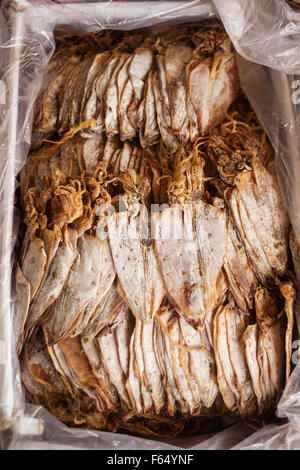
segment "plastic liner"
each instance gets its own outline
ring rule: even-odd
[[[127,435],[67,428],[41,407],[25,404],[21,384],[18,363],[13,346],[12,320],[13,302],[10,279],[12,264],[12,255],[17,229],[17,215],[14,211],[14,197],[17,186],[16,176],[25,162],[30,143],[33,104],[41,85],[41,72],[47,64],[55,48],[53,33],[57,26],[76,32],[96,31],[103,28],[128,30],[155,25],[162,22],[179,23],[219,15],[232,41],[240,55],[238,62],[242,86],[271,140],[276,152],[276,167],[281,187],[298,241],[300,243],[300,186],[299,147],[298,132],[299,108],[297,102],[297,78],[300,68],[300,40],[296,37],[300,30],[299,15],[286,4],[270,0],[256,0],[250,3],[245,0],[173,2],[119,2],[59,5],[48,2],[32,2],[20,0],[12,3],[4,2],[0,23],[0,217],[1,224],[0,247],[0,421],[2,447],[13,449],[129,449],[133,450],[152,449],[300,449],[300,366],[296,365],[278,406],[277,413],[280,418],[289,418],[282,424],[270,424],[256,432],[244,423],[237,424],[217,434],[170,441],[150,440]],[[294,344],[294,363],[296,363],[298,344]]]
[[[288,74],[300,74],[300,68],[299,60],[300,46],[299,39],[300,29],[300,14],[299,10],[293,9],[289,4],[284,1],[270,0],[254,0],[250,2],[246,0],[232,0],[225,2],[221,0],[214,0],[214,3],[225,27],[237,51],[248,60],[282,71]]]

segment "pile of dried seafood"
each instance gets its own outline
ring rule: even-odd
[[[62,38],[46,72],[43,88],[35,104],[32,150],[21,176],[21,202],[24,216],[15,272],[16,309],[15,314],[16,347],[20,358],[22,377],[28,400],[45,406],[61,420],[72,425],[113,430],[123,429],[142,434],[173,436],[183,432],[208,431],[241,419],[260,416],[276,405],[290,372],[293,308],[296,291],[292,255],[297,248],[280,194],[273,166],[273,150],[240,90],[232,46],[220,24],[214,20],[162,30],[155,36],[138,31],[132,34],[105,32],[80,37]]]

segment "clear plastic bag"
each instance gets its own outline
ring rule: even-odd
[[[1,223],[0,250],[0,423],[2,430],[2,446],[11,449],[57,449],[153,449],[300,449],[300,365],[296,366],[279,403],[277,412],[279,417],[289,419],[286,424],[270,424],[256,432],[244,423],[236,424],[215,435],[201,436],[165,442],[106,432],[71,429],[62,424],[42,407],[25,404],[20,379],[18,361],[14,352],[14,341],[12,330],[13,299],[10,290],[10,278],[12,266],[12,255],[17,229],[17,216],[14,212],[14,198],[17,183],[16,177],[25,162],[30,144],[33,104],[41,85],[41,75],[55,49],[53,31],[58,25],[76,32],[96,31],[103,28],[131,30],[154,25],[162,22],[179,23],[219,15],[235,47],[242,57],[238,57],[238,64],[242,86],[264,127],[275,149],[277,173],[297,238],[300,243],[300,184],[298,126],[298,106],[292,98],[297,87],[295,74],[300,70],[300,40],[297,35],[300,28],[299,15],[283,2],[256,0],[250,3],[246,1],[228,0],[177,2],[113,2],[89,4],[55,4],[48,2],[33,2],[21,0],[12,3],[4,2],[0,19],[0,74],[0,217]],[[297,354],[297,343],[293,351]]]
[[[228,2],[222,2],[222,0],[213,0],[227,32],[231,39],[237,51],[248,60],[282,71],[288,74],[299,74],[300,70],[299,59],[300,46],[299,44],[300,22],[300,14],[299,10],[294,9],[284,1],[268,0],[256,0],[249,2],[246,0],[231,0]]]

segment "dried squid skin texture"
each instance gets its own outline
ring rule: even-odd
[[[119,166],[119,171],[121,172],[127,169],[129,164],[132,152],[132,148],[130,143],[126,141],[125,141],[123,145],[123,148],[121,154]]]
[[[119,130],[118,111],[118,96],[117,79],[120,72],[123,66],[128,59],[128,54],[122,53],[119,58],[117,65],[111,77],[106,91],[105,100],[105,129],[107,136],[112,136],[118,134]]]
[[[138,377],[136,371],[135,360],[136,362],[135,355],[134,340],[136,340],[133,333],[130,340],[129,353],[130,360],[127,380],[125,385],[128,395],[130,399],[130,406],[134,412],[132,413],[141,414],[143,410],[143,407],[141,391],[141,385]]]
[[[113,214],[108,221],[108,232],[110,245],[114,264],[122,289],[132,313],[139,319],[148,322],[152,319],[159,307],[164,295],[164,290],[163,283],[158,268],[152,244],[143,242],[143,235],[138,223],[139,219],[125,212],[123,213]]]
[[[234,100],[239,89],[239,84],[238,75],[233,54],[230,50],[230,41],[228,40],[223,44],[224,52],[218,51],[213,56],[205,59],[193,59],[188,65],[186,71],[189,97],[198,119],[198,126],[202,135],[206,133],[224,119],[226,113],[229,107]]]
[[[119,355],[121,366],[125,375],[128,376],[129,364],[130,357],[129,352],[129,346],[134,324],[134,318],[129,309],[126,303],[122,303],[120,306],[118,315],[113,322],[117,322],[117,325],[115,329],[115,336]]]
[[[98,252],[98,260],[100,271],[100,282],[96,291],[96,295],[91,298],[87,305],[82,313],[82,317],[80,322],[76,326],[70,334],[73,336],[75,336],[82,333],[89,322],[93,317],[95,309],[102,301],[109,291],[114,281],[115,277],[115,270],[114,268],[109,245],[107,238],[99,240],[100,244],[100,249]]]
[[[229,196],[226,194],[232,215],[240,236],[243,242],[255,273],[258,279],[264,284],[266,283],[266,279],[272,276],[272,270],[260,243],[248,217],[247,213],[236,189],[234,189]]]
[[[104,152],[104,138],[102,134],[99,136],[94,136],[96,137],[91,136],[88,138],[84,138],[78,143],[81,147],[82,160],[84,164],[84,168],[87,169],[94,166],[98,164],[102,161]]]
[[[266,169],[260,159],[256,158],[252,160],[252,170],[243,172],[235,178],[236,189],[235,191],[239,206],[239,214],[244,233],[240,233],[243,240],[247,239],[246,244],[251,245],[252,251],[247,250],[252,261],[262,276],[270,276],[273,272],[278,275],[283,275],[287,269],[288,257],[288,243],[289,221],[286,210],[285,210],[276,178],[271,168]],[[266,261],[259,263],[253,252],[261,253],[261,259]]]
[[[169,406],[176,407],[173,413],[178,409],[184,417],[184,415],[197,415],[201,410],[201,399],[198,391],[195,398],[195,381],[191,379],[191,374],[187,367],[186,357],[182,357],[182,349],[185,345],[181,339],[180,319],[178,314],[173,308],[169,307],[160,309],[162,310],[157,314],[157,322],[160,326],[157,333],[160,333],[161,345],[163,352],[163,358],[166,374],[166,379],[173,403],[168,395]]]
[[[232,411],[236,411],[236,396],[238,396],[238,392],[234,382],[234,373],[230,359],[229,351],[228,347],[226,327],[224,311],[224,306],[220,306],[214,317],[214,330],[213,334],[214,350],[217,368],[217,379],[221,395],[227,408]]]
[[[172,359],[172,366],[176,384],[178,389],[184,400],[188,403],[190,414],[195,416],[200,414],[201,410],[201,403],[198,398],[193,392],[191,381],[190,373],[186,369],[185,365],[182,360],[182,351],[179,346],[180,342],[180,332],[179,319],[177,314],[171,321],[170,328],[170,334],[169,338],[166,338],[166,345],[169,339],[170,354]]]
[[[52,360],[54,366],[57,371],[61,375],[67,389],[74,399],[77,399],[83,387],[75,373],[74,373],[70,367],[62,350],[58,344],[49,345],[49,339],[46,331],[43,327],[43,331],[49,354]]]
[[[80,63],[80,68],[74,88],[73,97],[70,108],[69,113],[69,129],[80,125],[81,121],[80,120],[80,113],[83,96],[85,89],[86,82],[89,71],[92,64],[92,58],[87,58]]]
[[[157,122],[157,118],[155,104],[155,100],[153,86],[153,70],[151,69],[149,73],[145,87],[145,96],[143,112],[143,117],[139,120],[142,121],[140,132],[140,141],[142,146],[151,145],[159,140],[160,135],[158,126]]]
[[[40,404],[41,403],[40,399],[44,396],[45,390],[43,386],[39,383],[36,382],[33,378],[28,369],[27,363],[25,358],[25,354],[22,352],[19,358],[20,369],[22,381],[22,383],[25,389],[29,393],[36,404]]]
[[[129,67],[132,60],[132,56],[130,54],[125,61],[118,74],[116,80],[117,85],[118,101],[118,112],[119,125],[120,127],[120,122],[121,108],[120,110],[121,100],[123,95],[124,89],[129,78],[128,73]]]
[[[151,49],[146,47],[141,47],[136,50],[133,56],[133,58],[129,68],[129,74],[132,84],[137,102],[138,103],[141,99],[144,86],[144,82],[151,67],[153,62],[153,53]]]
[[[101,361],[100,352],[96,340],[92,340],[88,344],[81,340],[82,346],[85,353],[87,357],[93,372],[99,383],[102,389],[105,394],[106,399],[108,408],[112,410],[117,410],[116,406],[119,404],[119,399],[117,391],[113,384],[111,383],[103,365]]]
[[[33,299],[39,288],[44,274],[44,270],[47,260],[47,255],[44,248],[44,242],[39,238],[35,238],[30,241],[22,262],[22,270],[25,277],[30,284],[31,294],[31,299]]]
[[[164,406],[165,402],[165,394],[164,389],[162,385],[162,377],[157,357],[155,352],[154,341],[155,341],[154,334],[155,322],[153,321],[149,323],[142,323],[141,328],[141,340],[145,370],[145,378],[146,386],[151,390],[151,394],[154,404],[155,411],[158,415]]]
[[[17,354],[20,354],[22,348],[24,333],[24,329],[30,303],[30,284],[26,279],[20,267],[19,263],[17,263],[15,269],[15,282],[16,298],[14,315],[13,319],[14,331],[15,342]]]
[[[281,314],[280,309],[273,296],[266,288],[258,287],[255,294],[255,306],[257,322],[259,327],[258,334],[258,347],[257,351],[258,363],[261,371],[260,378],[260,385],[263,392],[264,401],[266,409],[270,408],[277,400],[282,390],[284,383],[284,365],[286,357],[285,350],[286,324],[285,317]]]
[[[258,362],[260,370],[260,375],[259,379],[263,397],[264,409],[268,409],[272,407],[275,403],[276,391],[274,388],[271,378],[270,369],[271,365],[269,361],[268,353],[272,355],[272,350],[269,351],[268,344],[265,344],[265,339],[271,338],[276,341],[280,340],[277,335],[278,331],[277,325],[275,324],[265,332],[261,332],[259,329],[257,355]],[[279,372],[283,370],[281,361],[283,357],[280,358],[280,363],[276,362],[272,365],[273,369],[277,372]],[[272,360],[277,359],[277,358],[272,357]],[[272,337],[273,332],[276,334]]]
[[[37,334],[31,337],[30,341],[25,344],[24,353],[28,368],[32,376],[36,382],[44,386],[48,391],[56,393],[64,393],[64,386],[60,375],[56,370],[48,353],[42,331],[40,329]]]
[[[225,258],[227,242],[227,236],[225,220],[220,210],[202,202],[187,205],[183,208],[175,208],[167,209],[160,213],[153,214],[153,218],[155,233],[155,249],[158,262],[165,286],[168,293],[184,315],[192,319],[200,318],[213,309],[227,288],[224,279],[221,269]]]
[[[165,392],[166,396],[166,406],[167,412],[169,416],[174,416],[176,412],[177,406],[176,408],[175,395],[177,390],[178,397],[179,396],[174,379],[170,366],[169,359],[168,359],[163,340],[163,333],[157,321],[154,321],[154,348],[159,368],[161,373],[163,388]]]
[[[129,345],[130,337],[127,343],[120,345],[119,346],[116,334],[116,329],[121,325],[117,323],[115,328],[108,326],[101,331],[96,338],[101,352],[101,360],[103,364],[111,382],[113,383],[117,390],[119,395],[126,407],[130,409],[131,403],[126,388],[126,382],[129,371],[129,364],[121,363],[121,356],[118,350],[118,346],[129,350],[130,344]],[[132,320],[131,316],[128,312],[121,308],[116,318],[116,323],[119,320],[124,323],[128,323],[130,329]]]
[[[85,83],[85,87],[83,92],[83,96],[81,102],[81,112],[80,116],[82,122],[86,119],[92,118],[96,118],[97,103],[96,86],[96,81],[99,75],[103,72],[104,66],[107,62],[110,56],[110,52],[103,52],[95,55],[92,63],[87,75]]]
[[[180,320],[178,317],[179,339],[179,354],[180,362],[184,371],[190,387],[195,402],[199,408],[199,414],[202,412],[203,406],[202,400],[200,392],[198,383],[195,375],[193,372],[191,365],[191,356],[185,349],[182,345],[184,340],[183,341],[183,336],[182,329],[180,324]]]
[[[166,96],[166,91],[164,96],[162,90],[162,88],[160,83],[158,71],[154,71],[152,85],[153,83],[153,90],[154,94],[156,111],[157,119],[157,123],[161,136],[161,138],[166,147],[171,153],[177,151],[179,143],[177,139],[173,134],[167,130],[170,129],[171,123],[170,116],[165,104]]]
[[[72,69],[70,71],[60,91],[59,96],[60,105],[58,119],[58,134],[62,135],[71,127],[70,124],[71,113],[73,97],[74,95],[76,86],[78,86],[78,80],[80,75],[81,67],[81,62]]]
[[[260,373],[261,375],[260,367],[258,361],[258,325],[256,324],[248,325],[243,335],[243,339],[245,347],[245,353],[248,366],[251,377],[253,387],[257,400],[258,414],[261,414],[264,410],[264,397],[262,388],[260,382]]]
[[[132,85],[130,78],[127,78],[124,88],[121,93],[118,109],[118,114],[120,130],[120,140],[124,140],[128,139],[129,140],[134,138],[136,134],[136,126],[133,126],[128,116],[128,107],[130,110],[131,103],[134,95]]]
[[[261,338],[262,347],[265,349],[267,356],[269,364],[269,375],[273,390],[273,396],[276,402],[277,401],[282,391],[284,384],[284,370],[283,366],[285,357],[285,349],[284,345],[285,331],[285,325],[283,321],[279,320],[273,325],[267,331],[262,333]]]
[[[87,343],[97,336],[98,333],[109,323],[113,321],[118,312],[122,302],[122,299],[119,294],[117,290],[117,284],[115,281],[106,295],[100,302],[96,307],[95,311],[89,321],[85,329],[83,330],[82,335],[83,340]]]
[[[115,136],[107,138],[106,143],[104,149],[102,164],[104,169],[107,171],[109,169],[114,153],[121,148],[121,144],[117,136]]]
[[[61,237],[58,231],[54,229],[50,229],[46,228],[42,230],[41,231],[41,238],[43,239],[44,243],[44,247],[47,257],[47,258],[44,269],[44,273],[38,290],[36,293],[37,296],[43,284],[48,273],[50,263],[55,255],[59,245],[61,238]]]
[[[101,277],[106,267],[105,259],[103,256],[105,248],[106,240],[101,240],[84,234],[78,241],[77,246],[77,256],[70,270],[69,275],[60,296],[55,302],[52,315],[45,324],[48,334],[53,342],[57,342],[73,331],[77,327],[81,319],[80,315],[84,310],[90,300],[96,296],[101,281]],[[111,266],[110,260],[108,260],[109,266]],[[113,282],[113,275],[111,281]]]
[[[79,57],[74,56],[69,58],[66,64],[61,67],[56,75],[51,82],[44,91],[41,104],[37,123],[37,127],[40,131],[47,132],[55,132],[57,129],[57,122],[59,113],[59,109],[58,96],[62,86],[66,78],[70,72],[75,66],[79,62]]]
[[[194,108],[190,97],[188,93],[186,95],[186,104],[187,112],[189,120],[189,128],[190,138],[191,142],[194,142],[199,136],[199,131],[197,119],[197,115]]]
[[[101,134],[105,129],[104,118],[105,120],[105,94],[111,74],[116,64],[116,58],[112,58],[108,52],[106,52],[99,55],[97,67],[97,74],[90,86],[90,90],[87,92],[86,101],[82,103],[81,116],[81,122],[92,118],[96,120],[96,126],[91,130],[82,130],[80,135],[88,137],[92,134]],[[101,85],[98,94],[98,84],[100,80]]]
[[[77,233],[71,229],[66,229],[63,236],[63,240],[50,264],[47,276],[30,310],[26,324],[26,330],[30,330],[39,320],[48,307],[53,303],[60,294],[76,255],[76,251]]]
[[[246,311],[253,308],[253,298],[256,287],[258,283],[257,279],[248,259],[245,248],[239,239],[235,229],[230,219],[229,218],[227,226],[228,231],[226,261],[224,264],[224,269],[226,273],[230,287],[232,293],[238,306],[241,310]]]
[[[186,105],[186,95],[185,68],[186,64],[190,61],[192,50],[189,46],[182,44],[169,44],[166,49],[165,58],[166,77],[167,81],[170,106],[171,121],[172,125],[172,130],[179,135],[179,139],[184,145],[189,139],[189,120]]]
[[[217,51],[214,57],[211,74],[210,73],[209,96],[210,113],[208,122],[203,122],[202,130],[214,127],[216,123],[220,122],[224,119],[224,115],[235,98],[239,88],[239,82],[237,69],[235,64],[235,60],[233,52],[228,52],[228,57],[219,51]],[[230,42],[228,39],[226,47],[229,47]]]
[[[242,416],[253,416],[256,412],[256,400],[245,354],[242,336],[247,326],[248,316],[245,312],[240,311],[235,305],[231,304],[225,307],[223,314],[225,317],[228,347],[230,358],[236,378],[236,383],[238,394],[238,401],[237,406]]]
[[[151,394],[146,382],[144,378],[146,374],[143,354],[142,347],[142,328],[143,322],[137,319],[136,322],[134,332],[134,345],[135,361],[134,366],[136,375],[140,383],[140,386],[143,404],[143,413],[146,415],[153,415],[154,411],[154,402]]]
[[[103,399],[103,393],[99,384],[94,374],[93,373],[88,360],[84,352],[81,344],[80,337],[75,338],[66,338],[60,341],[59,345],[64,355],[69,367],[76,376],[79,383],[79,387],[95,400],[95,402],[100,410],[106,409]]]
[[[209,113],[208,104],[208,90],[209,86],[210,64],[210,59],[207,59],[199,63],[192,61],[187,67],[187,72],[188,93],[190,102],[189,106],[191,106],[195,113],[197,117],[198,128],[202,135],[205,131],[205,125],[208,121],[208,111]]]
[[[105,107],[106,103],[106,93],[109,86],[110,80],[114,72],[118,65],[120,56],[116,55],[111,57],[105,65],[102,72],[95,81],[93,99],[96,103],[93,103],[94,108],[92,112],[96,119],[96,126],[92,132],[95,133],[102,133],[105,129],[105,115],[106,111]]]
[[[216,374],[216,365],[213,353],[210,347],[207,346],[203,337],[204,332],[196,329],[191,325],[182,317],[180,317],[180,325],[184,343],[188,352],[192,375],[193,375],[198,384],[202,402],[206,408],[210,408],[213,404],[219,392]]]
[[[131,59],[128,69],[128,75],[129,77],[124,87],[121,98],[119,111],[120,135],[122,140],[135,138],[137,126],[137,113],[139,104],[141,100],[146,77],[152,65],[153,59],[153,53],[150,48],[145,48],[141,47],[136,50]]]

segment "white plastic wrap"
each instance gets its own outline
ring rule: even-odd
[[[237,57],[242,86],[271,140],[276,152],[276,165],[281,186],[297,238],[300,243],[300,202],[299,129],[297,100],[291,98],[296,88],[294,75],[300,71],[300,40],[297,36],[300,31],[300,14],[296,13],[285,3],[274,0],[245,0],[173,2],[118,2],[59,5],[46,2],[33,2],[18,0],[6,7],[5,1],[0,23],[0,217],[1,222],[0,249],[0,427],[2,431],[2,446],[11,449],[115,449],[121,450],[160,449],[300,449],[300,364],[295,368],[278,406],[278,416],[289,420],[283,424],[270,424],[256,432],[244,423],[237,424],[215,435],[194,437],[165,442],[106,432],[71,429],[62,424],[41,407],[25,404],[22,393],[17,359],[13,347],[12,320],[12,303],[10,279],[16,229],[14,221],[14,198],[16,187],[16,176],[24,164],[30,144],[32,107],[41,85],[41,72],[46,66],[55,48],[53,33],[57,25],[75,32],[95,31],[103,28],[131,30],[164,22],[179,23],[219,15],[236,49],[245,58]]]
[[[246,0],[231,0],[225,2],[221,0],[214,0],[215,5],[221,18],[226,30],[230,37],[237,51],[245,58],[259,64],[274,68],[288,74],[300,74],[299,56],[300,50],[299,38],[300,28],[300,14],[299,10],[294,9],[284,1],[270,0],[253,0],[249,2]]]

